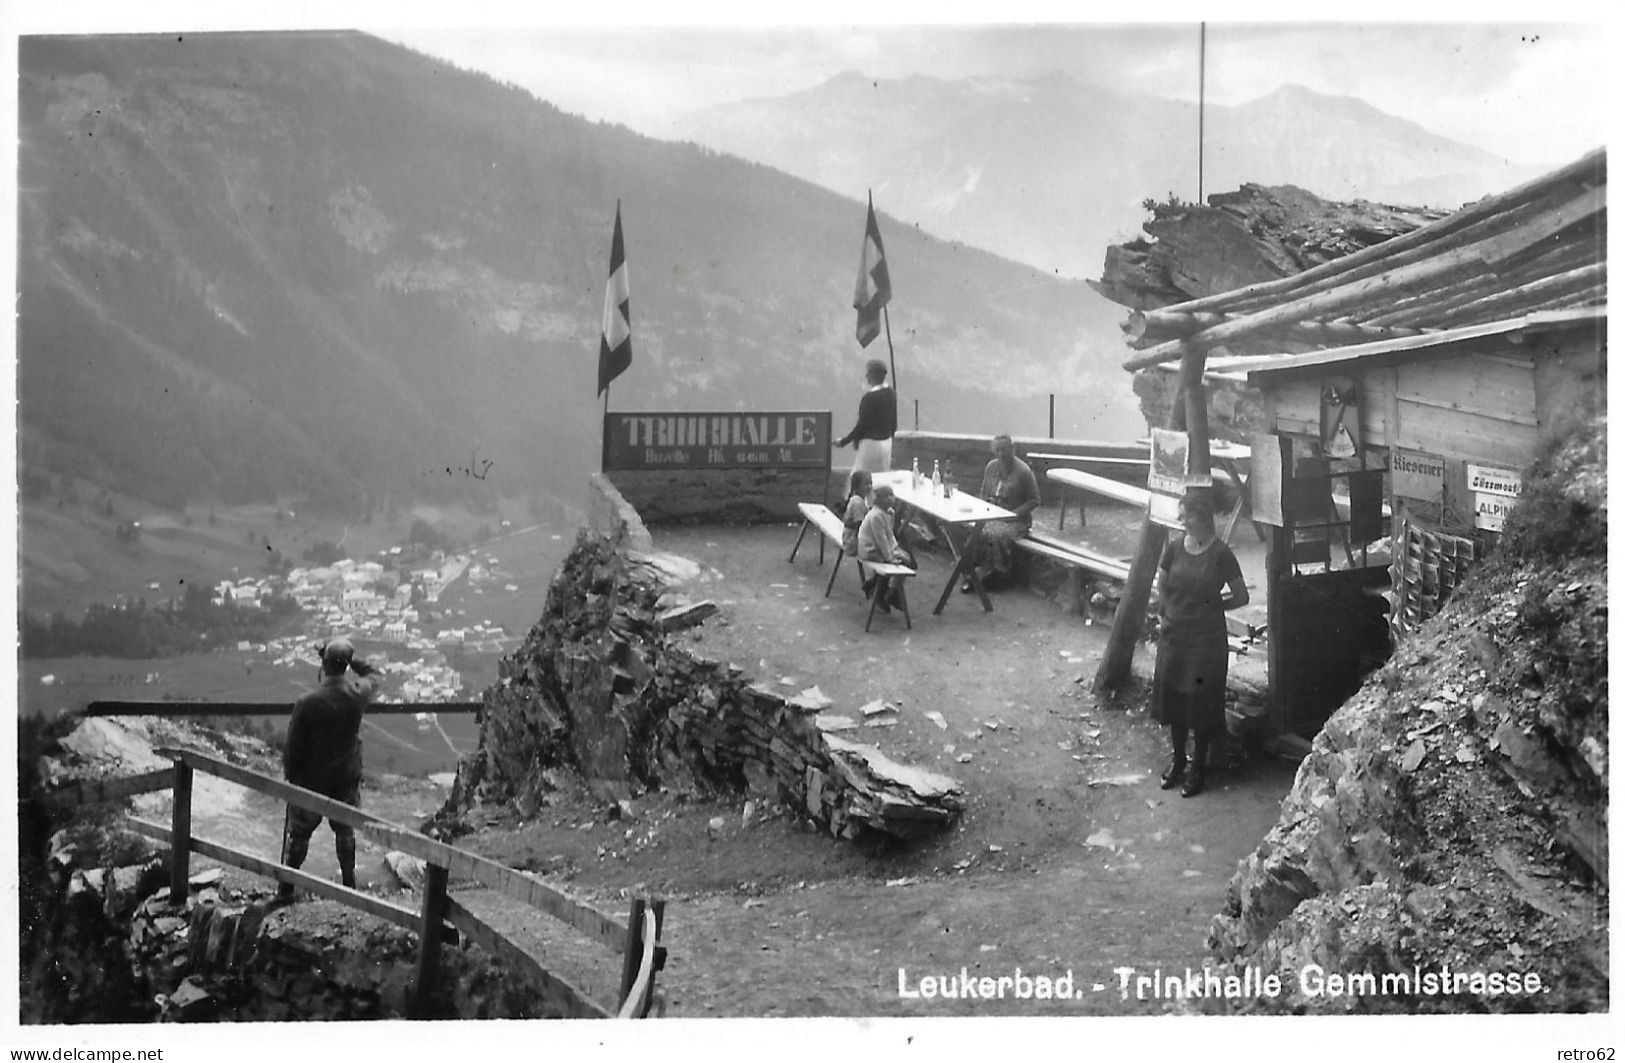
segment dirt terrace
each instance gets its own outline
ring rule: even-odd
[[[761,681],[791,693],[817,686],[847,716],[878,697],[899,706],[896,725],[846,732],[898,759],[950,774],[965,783],[969,808],[955,831],[914,847],[857,845],[809,832],[788,812],[742,796],[729,804],[680,804],[658,793],[637,799],[632,819],[613,818],[577,795],[564,797],[530,824],[494,823],[462,843],[517,866],[548,872],[617,911],[625,891],[652,891],[668,897],[670,964],[663,977],[672,1016],[1138,1013],[1162,1010],[1158,1002],[1119,999],[1115,967],[1182,971],[1202,963],[1204,935],[1237,862],[1274,823],[1294,765],[1266,758],[1215,776],[1211,791],[1191,801],[1157,788],[1164,738],[1139,707],[1098,705],[1087,691],[1108,630],[1026,591],[997,594],[992,614],[956,592],[940,617],[929,612],[946,577],[946,555],[926,556],[912,596],[913,630],[898,616],[877,616],[872,632],[863,632],[866,607],[849,562],[828,599],[815,543],[789,564],[794,526],[655,528],[656,547],[697,561],[702,573],[681,591],[719,604],[721,614],[683,636],[703,653],[738,664]],[[922,975],[1015,975],[1071,976],[1080,998],[1069,1000],[931,1000],[899,993],[899,968],[911,992]],[[1124,511],[1090,510],[1089,541],[1116,554],[1129,553],[1137,529]],[[1258,544],[1244,525],[1234,537],[1259,597]],[[1141,648],[1135,670],[1149,673],[1151,650]]]

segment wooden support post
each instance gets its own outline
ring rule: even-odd
[[[428,863],[426,869],[419,940],[419,949],[410,1009],[412,1018],[431,1018],[437,997],[442,925],[447,911],[447,886],[449,873],[446,867]]]
[[[1152,520],[1148,509],[1142,528],[1139,544],[1128,574],[1103,655],[1091,688],[1096,695],[1110,695],[1121,689],[1131,675],[1134,648],[1142,629],[1158,565],[1167,540],[1168,530]],[[1201,458],[1205,472],[1208,459],[1205,393],[1200,386],[1205,365],[1205,354],[1198,352],[1195,356],[1186,358],[1182,364],[1180,387],[1170,412],[1169,427],[1176,431],[1186,428],[1190,412],[1195,408],[1189,398],[1193,390],[1200,397]],[[1195,390],[1190,387],[1193,372],[1196,384]],[[1194,437],[1190,453],[1196,455]]]
[[[1187,472],[1192,476],[1211,475],[1212,470],[1209,443],[1209,426],[1205,387],[1202,378],[1206,355],[1201,350],[1187,354],[1182,370],[1188,444]],[[1195,362],[1194,373],[1190,366]]]
[[[1107,645],[1091,688],[1098,695],[1116,693],[1130,676],[1135,643],[1143,626],[1145,614],[1159,561],[1167,540],[1167,529],[1153,521],[1148,515],[1142,525],[1139,545],[1125,582],[1124,591],[1114,618]]]
[[[191,810],[193,769],[185,763],[175,762],[172,792],[172,815],[170,901],[177,905],[185,905],[189,887],[189,856],[191,848]]]
[[[656,995],[654,987],[656,975],[664,968],[666,953],[664,946],[657,944],[654,955],[647,995],[650,1001],[656,1000]],[[650,907],[653,911],[657,943],[664,940],[664,920],[665,900],[657,898],[650,902]]]
[[[629,935],[623,955],[623,967],[619,992],[616,999],[616,1008],[623,1004],[635,983],[644,948],[643,927],[646,902],[642,897],[633,899],[628,922]],[[876,597],[881,593],[881,587],[876,588]]]
[[[1271,736],[1281,736],[1290,732],[1289,697],[1294,691],[1294,678],[1283,672],[1288,635],[1285,623],[1285,595],[1282,588],[1290,574],[1291,556],[1291,533],[1282,528],[1271,527],[1266,560],[1266,614],[1269,636],[1266,646],[1270,696],[1268,709]]]

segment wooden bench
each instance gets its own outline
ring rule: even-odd
[[[1085,575],[1103,577],[1119,582],[1126,582],[1130,562],[1104,556],[1084,546],[1030,533],[1027,537],[1015,541],[1013,545],[1034,557],[1045,558],[1066,566],[1072,610],[1080,615],[1087,615],[1089,596],[1085,580]]]
[[[843,543],[845,526],[841,518],[825,505],[818,503],[798,503],[798,509],[804,519],[789,559],[793,563],[800,546],[809,529],[816,529],[819,533],[819,563],[823,565],[826,541],[833,541],[837,548],[837,557],[826,586],[825,597],[829,596],[845,553]],[[857,561],[860,579],[864,577],[864,562]]]
[[[1014,546],[1034,555],[1046,557],[1074,567],[1092,572],[1104,577],[1120,581],[1126,581],[1129,569],[1129,563],[1097,553],[1079,544],[1069,543],[1032,533],[1025,537],[1014,541]]]
[[[1030,452],[1025,457],[1032,466],[1036,475],[1044,475],[1050,470],[1065,469],[1090,473],[1121,483],[1143,486],[1149,473],[1149,457],[1102,456],[1053,452]]]
[[[1081,470],[1069,469],[1052,469],[1045,474],[1049,480],[1084,492],[1110,498],[1144,509],[1150,504],[1151,493],[1147,488],[1124,483]],[[1221,537],[1227,542],[1245,496],[1230,474],[1222,470],[1214,470],[1211,474],[1215,481],[1227,483],[1238,491],[1238,498],[1242,500],[1229,514]],[[1061,509],[1058,520],[1058,529],[1064,530],[1068,494],[1064,490],[1061,495]],[[1081,498],[1078,503],[1080,527],[1086,525],[1084,504]]]
[[[859,563],[867,565],[870,572],[877,578],[864,631],[869,632],[876,609],[889,589],[895,589],[897,599],[905,618],[906,627],[911,630],[912,624],[903,581],[916,575],[915,570],[903,565],[870,561]]]
[[[1150,502],[1150,491],[1144,487],[1132,485],[1078,469],[1051,469],[1046,474],[1046,478],[1058,484],[1130,504],[1143,510]],[[1068,494],[1064,489],[1061,493],[1061,508],[1057,528],[1064,530]],[[1086,525],[1083,502],[1081,498],[1078,504],[1080,525]]]

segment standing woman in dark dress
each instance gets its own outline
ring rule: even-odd
[[[860,400],[857,421],[852,430],[833,444],[839,448],[851,444],[857,449],[852,470],[874,473],[890,471],[892,459],[892,440],[897,428],[896,392],[885,383],[888,372],[886,364],[878,360],[869,360],[866,367],[867,390]]]
[[[1193,797],[1204,790],[1207,755],[1214,735],[1224,724],[1224,705],[1229,653],[1224,611],[1248,604],[1249,596],[1236,555],[1216,535],[1212,500],[1205,492],[1189,491],[1180,503],[1179,516],[1185,533],[1168,544],[1160,563],[1160,586],[1163,620],[1156,660],[1152,707],[1153,717],[1171,729],[1172,763],[1160,776],[1162,789],[1171,789],[1183,780],[1182,797]],[[1187,775],[1186,742],[1190,732],[1195,738],[1193,759]]]

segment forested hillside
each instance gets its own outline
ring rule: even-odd
[[[572,490],[598,459],[597,334],[615,204],[623,210],[632,283],[634,366],[612,388],[612,409],[807,408],[851,416],[866,352],[855,345],[851,305],[863,205],[751,163],[569,116],[519,90],[356,33],[27,38],[20,43],[18,430],[21,470],[30,475],[76,475],[164,503],[299,495],[336,509],[465,489],[482,473],[486,490]],[[1123,392],[1114,315],[1082,287],[900,225],[881,214],[896,294],[890,318],[905,409],[919,399],[922,427],[1039,432],[1053,390],[1069,435],[1120,435],[1137,430],[1126,403],[1114,424],[1095,421],[1102,387]]]

